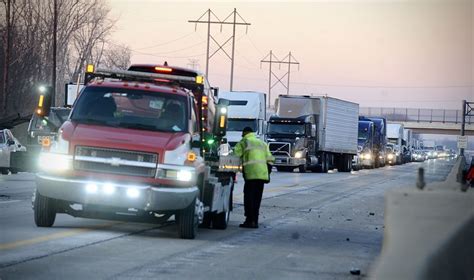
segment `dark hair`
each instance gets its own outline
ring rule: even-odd
[[[242,132],[242,134],[246,134],[249,133],[254,132],[252,128],[250,127],[245,127]]]

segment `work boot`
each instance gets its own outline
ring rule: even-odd
[[[246,228],[258,228],[258,224],[255,222],[249,222],[245,221],[245,222],[239,225],[239,227]]]

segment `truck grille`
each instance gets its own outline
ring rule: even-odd
[[[91,147],[81,146],[77,146],[75,151],[74,164],[74,169],[76,170],[92,172],[118,174],[123,175],[147,177],[154,177],[156,173],[158,155],[156,154],[132,151],[114,149]]]
[[[286,156],[290,157],[291,155],[291,145],[290,143],[280,142],[270,142],[269,145],[269,149],[273,156]]]

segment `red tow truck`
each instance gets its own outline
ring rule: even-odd
[[[89,66],[86,72],[84,86],[74,104],[69,118],[61,127],[53,143],[41,152],[39,159],[40,172],[36,176],[37,188],[33,199],[34,219],[38,227],[52,227],[57,213],[64,213],[77,217],[159,223],[165,222],[175,215],[179,236],[186,239],[195,239],[198,226],[220,229],[226,229],[232,207],[232,195],[235,173],[239,168],[239,160],[227,154],[225,135],[227,119],[227,100],[217,102],[217,90],[210,87],[205,77],[193,70],[165,65],[136,65],[125,71],[116,71],[101,69],[94,70]],[[48,111],[48,108],[38,108],[37,112]],[[41,102],[42,107],[49,102]]]

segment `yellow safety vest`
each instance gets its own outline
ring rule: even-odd
[[[234,149],[234,154],[240,157],[242,161],[244,176],[245,180],[254,180],[258,179],[263,180],[268,180],[269,176],[268,171],[267,164],[274,161],[273,157],[269,150],[268,145],[264,142],[256,138],[255,133],[248,133],[243,137],[241,141],[237,143]]]

